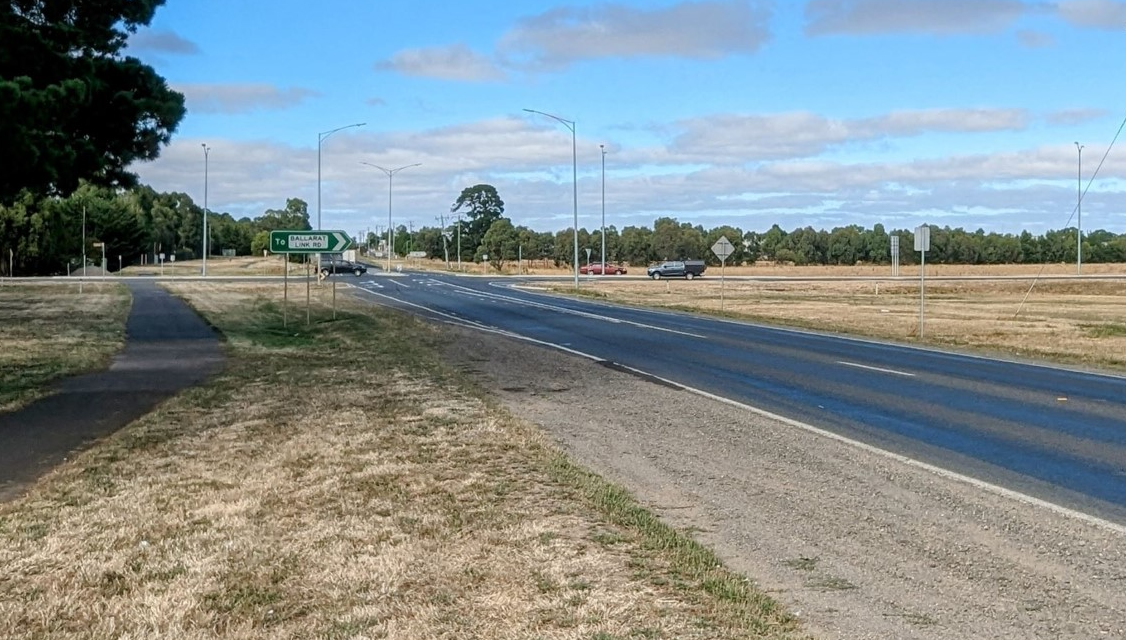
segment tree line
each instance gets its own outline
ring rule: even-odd
[[[110,269],[167,259],[187,260],[202,257],[203,210],[186,193],[159,193],[147,186],[116,189],[85,183],[67,197],[48,196],[36,199],[26,192],[12,204],[0,207],[0,275],[56,275],[79,269],[84,253],[91,265],[99,263],[103,249]],[[735,246],[726,264],[739,265],[763,261],[801,265],[890,264],[892,236],[899,236],[900,264],[917,264],[913,230],[848,225],[823,231],[806,226],[787,231],[777,224],[762,233],[724,224],[710,229],[664,216],[651,225],[606,228],[606,261],[640,267],[664,259],[702,259],[713,265],[720,263],[709,247],[724,236]],[[492,185],[467,187],[452,204],[450,225],[412,229],[400,224],[392,234],[393,252],[403,257],[413,250],[451,263],[460,262],[488,262],[497,269],[521,259],[571,267],[574,253],[574,235],[571,228],[546,233],[515,224],[504,215],[504,204]],[[932,227],[927,262],[938,264],[1074,263],[1078,254],[1075,227],[1034,235],[1026,230],[1018,235],[945,227]],[[236,219],[228,213],[208,212],[209,256],[263,254],[268,248],[270,230],[310,230],[308,206],[302,199],[290,198],[281,209],[267,209],[258,217]],[[1102,229],[1083,233],[1083,260],[1090,263],[1126,263],[1126,237]],[[602,262],[601,229],[578,231],[580,264]],[[373,233],[361,239],[362,249],[385,250],[385,235]]]

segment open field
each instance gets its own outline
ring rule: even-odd
[[[507,413],[440,359],[439,350],[455,348],[438,328],[341,296],[337,321],[329,321],[328,300],[315,299],[314,324],[281,328],[279,287],[245,284],[180,283],[172,286],[227,335],[231,363],[214,382],[188,392],[54,471],[23,498],[0,506],[0,636],[16,638],[162,637],[175,638],[790,638],[801,635],[794,619],[743,577],[725,570],[714,554],[661,523],[623,490],[582,470],[554,449],[538,430]],[[84,330],[89,314],[74,326]]]
[[[124,323],[129,310],[130,296],[128,288],[116,283],[88,282],[80,286],[75,283],[0,285],[0,411],[10,410],[28,403],[46,392],[45,385],[61,377],[105,368],[124,343]]]
[[[798,266],[786,264],[759,263],[752,266],[728,267],[722,270],[725,276],[777,277],[892,277],[891,265],[817,266]],[[927,263],[925,272],[928,277],[944,277],[967,276],[974,277],[1003,276],[1076,275],[1076,265],[1063,263],[991,265],[938,265]],[[575,272],[569,267],[556,267],[545,261],[524,261],[521,265],[506,263],[502,271],[503,275],[515,275],[521,272],[526,275],[570,277]],[[1126,278],[1126,264],[1083,264],[1083,275],[1120,275]],[[403,262],[405,268],[438,271],[446,271],[445,261],[437,260],[394,261],[394,265]],[[480,264],[463,263],[463,271],[473,274],[498,274],[491,266],[486,269]],[[919,265],[900,264],[900,277],[918,279]],[[626,265],[630,276],[645,276],[646,266]],[[719,278],[721,274],[720,266],[709,266],[706,274],[707,278]],[[605,276],[612,279],[618,276]],[[585,280],[588,276],[579,276]]]
[[[609,278],[582,281],[580,293],[626,304],[702,312],[738,319],[885,339],[967,349],[1010,357],[1040,358],[1063,363],[1126,370],[1126,280],[1100,281],[1042,281],[1032,287],[1030,281],[979,280],[927,282],[922,339],[920,339],[920,294],[918,281],[774,281],[720,280],[714,277],[694,280],[632,281]],[[560,293],[575,292],[569,285],[554,284],[549,288]]]

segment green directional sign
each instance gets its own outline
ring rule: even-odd
[[[270,251],[274,253],[299,253],[303,254],[324,253],[337,253],[349,249],[353,244],[352,240],[344,231],[334,230],[321,230],[317,231],[301,230],[275,230],[270,232]]]

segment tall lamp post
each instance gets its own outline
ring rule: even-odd
[[[606,249],[605,226],[605,162],[606,152],[604,144],[600,144],[602,167],[601,189],[602,191],[601,198],[602,202],[601,205],[602,209],[601,232],[602,245],[601,250],[602,261],[600,275],[606,276]]]
[[[205,157],[205,188],[204,195],[203,228],[202,276],[207,276],[208,237],[208,173],[209,155],[210,147],[205,143],[201,144]]]
[[[392,169],[388,169],[381,166],[365,162],[360,163],[378,169],[387,175],[389,180],[388,195],[388,240],[387,263],[386,269],[389,274],[391,270],[391,256],[393,248],[392,203],[392,196],[393,178],[395,174],[403,170],[414,167],[421,166],[421,163],[416,163]]]
[[[1082,270],[1082,228],[1081,223],[1082,175],[1081,171],[1082,163],[1082,151],[1084,147],[1077,142],[1074,142],[1078,152],[1077,191],[1077,274],[1081,276]]]
[[[323,141],[334,133],[349,128],[364,126],[367,123],[355,123],[324,132],[318,133],[317,164],[317,231],[321,230],[321,149]]]
[[[571,131],[572,135],[573,167],[573,247],[574,282],[575,289],[579,289],[579,259],[578,236],[577,207],[577,162],[576,139],[576,123],[551,114],[540,111],[525,108],[524,111],[541,115],[551,118],[561,123]]]

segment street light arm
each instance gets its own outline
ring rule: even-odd
[[[325,132],[318,133],[318,139],[319,143],[324,141],[327,138],[333,134],[339,131],[350,128],[365,126],[366,122],[361,123],[356,123],[339,127],[335,129]]]
[[[399,167],[394,169],[388,169],[381,166],[366,162],[361,161],[360,164],[379,169],[389,176],[392,176],[396,173],[402,170],[414,167],[421,166],[422,163],[416,163]]]
[[[574,134],[575,132],[575,122],[541,111],[525,108],[524,111],[545,116],[553,119],[563,124]]]

